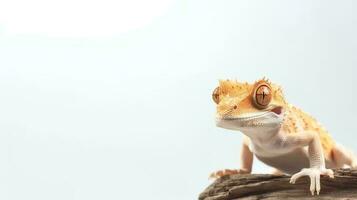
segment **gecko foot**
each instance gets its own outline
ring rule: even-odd
[[[245,174],[249,173],[248,171],[241,169],[232,169],[234,170],[229,169],[225,169],[223,170],[219,170],[210,174],[209,178],[210,178],[214,179],[219,178],[226,175],[241,174]]]
[[[320,182],[320,175],[327,175],[331,178],[334,178],[334,174],[332,170],[331,169],[327,169],[309,168],[304,168],[299,172],[293,175],[290,180],[290,183],[294,184],[296,181],[298,179],[303,176],[309,176],[310,178],[310,191],[313,196],[316,190],[316,194],[319,195],[321,189]]]

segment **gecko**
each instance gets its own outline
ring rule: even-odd
[[[226,175],[237,174],[246,174],[251,173],[254,157],[269,166],[273,168],[273,174],[284,174],[291,175],[290,182],[292,185],[301,177],[306,176],[310,177],[310,190],[312,195],[316,194],[319,195],[321,189],[320,176],[328,176],[334,179],[334,174],[332,168],[340,168],[344,167],[357,168],[357,159],[353,152],[333,140],[331,136],[321,124],[309,114],[287,102],[283,93],[281,86],[270,82],[267,78],[263,78],[252,83],[240,82],[236,80],[220,80],[218,87],[215,88],[212,94],[212,98],[216,105],[216,126],[226,129],[242,132],[243,136],[243,140],[241,150],[241,156],[240,168],[236,169],[232,169],[218,170],[210,175],[211,178],[219,178]]]

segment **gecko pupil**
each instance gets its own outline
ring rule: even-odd
[[[263,102],[265,97],[265,92],[263,90],[262,94]]]

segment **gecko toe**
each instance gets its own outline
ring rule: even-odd
[[[310,190],[312,194],[313,196],[316,189],[316,176],[312,175],[310,175]]]
[[[317,175],[316,178],[316,190],[318,196],[319,194],[321,189],[320,180],[320,175]]]
[[[326,173],[330,178],[334,178],[334,174],[333,170],[329,169],[326,169]]]

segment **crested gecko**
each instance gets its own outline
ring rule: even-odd
[[[225,175],[234,174],[242,174],[251,173],[254,156],[267,165],[273,167],[275,174],[291,174],[290,183],[294,184],[296,180],[303,176],[310,176],[310,190],[312,195],[316,194],[319,195],[321,189],[320,180],[320,175],[326,175],[333,179],[334,175],[331,168],[337,168],[346,167],[357,168],[357,160],[353,153],[334,141],[327,131],[311,116],[286,101],[280,86],[272,83],[267,79],[263,78],[251,84],[230,80],[220,80],[219,85],[212,93],[213,100],[216,104],[216,125],[222,128],[239,131],[244,135],[241,151],[241,167],[238,169],[227,169],[214,172],[209,176],[212,178],[218,178]]]

